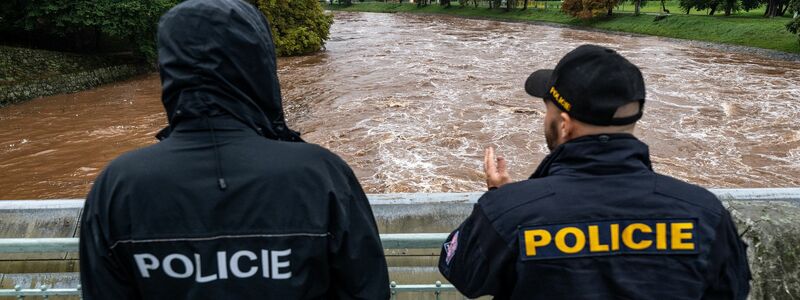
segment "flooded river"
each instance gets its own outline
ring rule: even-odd
[[[800,187],[800,63],[776,60],[748,53],[725,52],[659,38],[618,35],[545,26],[443,17],[394,14],[337,13],[327,50],[316,55],[280,59],[279,71],[290,124],[309,141],[328,147],[349,162],[369,193],[482,191],[482,147],[495,144],[510,162],[514,179],[526,179],[547,152],[542,132],[543,102],[526,95],[522,86],[527,74],[539,68],[552,67],[568,50],[587,42],[613,47],[643,69],[648,90],[647,111],[636,132],[651,148],[655,170],[710,187]],[[158,76],[153,74],[83,92],[47,97],[0,109],[0,199],[83,198],[96,174],[114,157],[129,150],[157,142],[152,136],[167,122],[161,108]]]

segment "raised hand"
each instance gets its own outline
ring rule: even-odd
[[[485,149],[484,166],[484,170],[486,178],[487,188],[491,190],[492,189],[501,187],[501,186],[512,182],[512,181],[508,173],[506,160],[501,156],[495,158],[495,149],[491,146]]]

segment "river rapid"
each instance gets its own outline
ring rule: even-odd
[[[580,44],[591,43],[614,48],[642,69],[647,87],[646,113],[635,133],[649,145],[655,170],[708,187],[800,187],[800,62],[777,60],[754,53],[725,51],[667,39],[612,34],[522,23],[512,23],[439,16],[337,12],[326,50],[313,55],[279,59],[279,71],[288,120],[292,128],[301,132],[306,140],[331,149],[351,165],[368,193],[421,192],[459,192],[483,190],[482,148],[493,144],[509,161],[513,179],[525,180],[547,153],[542,130],[544,103],[525,94],[522,84],[529,73],[540,68],[552,68],[564,54]],[[85,196],[95,177],[111,159],[129,150],[155,143],[154,134],[167,123],[161,104],[158,74],[152,74],[82,92],[47,97],[0,109],[0,199],[79,198]]]

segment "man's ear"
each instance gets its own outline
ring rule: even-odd
[[[559,136],[562,137],[566,141],[570,140],[573,137],[570,135],[574,134],[575,128],[575,123],[569,115],[565,112],[560,112],[559,116],[561,120],[559,128]]]

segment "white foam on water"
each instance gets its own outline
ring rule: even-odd
[[[613,47],[642,69],[647,85],[646,115],[636,132],[649,144],[658,171],[709,186],[722,187],[787,186],[800,184],[800,158],[798,154],[800,147],[800,81],[800,63],[778,61],[753,55],[700,48],[659,38],[626,36],[526,24],[462,19],[448,17],[358,13],[338,13],[324,59],[315,64],[292,63],[297,59],[286,59],[292,68],[281,68],[282,81],[301,82],[284,91],[288,102],[312,95],[310,115],[296,126],[310,133],[307,139],[331,148],[356,168],[366,189],[374,193],[403,192],[450,192],[482,190],[484,186],[482,175],[483,148],[492,144],[510,161],[514,179],[525,179],[548,151],[544,141],[542,123],[544,108],[541,100],[530,97],[523,90],[523,81],[533,70],[553,67],[562,56],[578,45],[592,43]]]

